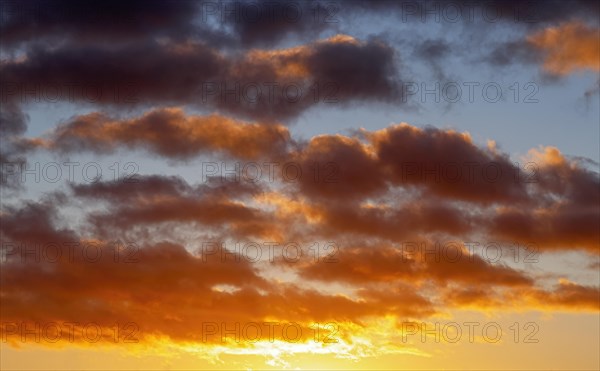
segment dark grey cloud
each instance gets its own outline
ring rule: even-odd
[[[20,183],[15,181],[13,177],[9,176],[16,168],[25,164],[26,160],[23,149],[18,143],[19,139],[26,132],[28,117],[16,102],[8,101],[0,104],[0,187],[6,187],[12,189],[16,189],[20,188]]]
[[[163,0],[135,0],[131,1],[105,0],[79,1],[57,0],[27,0],[25,1],[1,1],[1,7],[3,16],[0,25],[1,40],[5,47],[40,38],[56,40],[63,38],[73,41],[90,42],[121,42],[131,40],[142,40],[157,36],[183,37],[192,33],[192,22],[198,7],[198,2],[186,0],[177,1]]]
[[[328,39],[292,49],[257,52],[233,56],[223,54],[205,44],[187,43],[164,45],[155,41],[117,48],[93,46],[65,47],[50,49],[37,45],[28,50],[26,60],[9,60],[0,65],[4,83],[2,97],[4,102],[34,101],[49,95],[56,97],[56,89],[61,89],[60,100],[74,102],[89,102],[122,107],[187,104],[210,109],[215,108],[247,118],[269,121],[276,121],[296,117],[308,108],[321,103],[347,104],[353,101],[400,101],[394,51],[382,42],[374,40],[363,42],[352,39]],[[296,67],[295,73],[286,70],[290,65]],[[28,94],[31,90],[37,93],[38,97]],[[340,56],[344,58],[345,63],[339,63]]]

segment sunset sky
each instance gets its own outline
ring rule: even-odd
[[[511,1],[334,1],[0,0],[0,369],[9,370],[385,369],[390,370],[599,370],[600,361],[600,2],[583,0]]]

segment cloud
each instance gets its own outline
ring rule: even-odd
[[[559,75],[566,75],[581,70],[600,71],[600,29],[591,27],[579,22],[573,22],[547,28],[529,36],[527,40],[532,46],[540,51],[544,56],[543,68],[549,73]]]
[[[239,122],[229,118],[217,115],[204,116],[186,115],[181,108],[162,108],[150,111],[142,116],[131,119],[115,119],[97,112],[75,117],[71,120],[56,127],[48,139],[35,141],[39,146],[62,152],[75,152],[88,150],[100,153],[109,153],[120,147],[137,148],[146,148],[149,152],[172,159],[188,159],[203,154],[219,152],[231,157],[249,160],[285,152],[286,147],[290,140],[288,129],[280,125],[263,125],[255,123]]]
[[[468,132],[398,123],[382,128],[300,138],[291,128],[306,113],[326,107],[345,108],[361,104],[399,109],[409,108],[400,86],[410,70],[426,65],[435,79],[446,80],[454,56],[470,59],[473,45],[492,46],[486,61],[496,66],[535,62],[549,75],[564,76],[582,71],[598,72],[598,1],[509,1],[474,4],[475,12],[500,13],[498,22],[462,19],[458,26],[460,39],[442,38],[416,27],[424,17],[432,20],[431,6],[453,5],[457,2],[321,1],[133,1],[125,4],[110,0],[74,4],[64,1],[1,2],[0,173],[3,187],[17,187],[4,181],[10,166],[26,163],[25,155],[71,157],[78,154],[113,155],[137,151],[173,166],[192,166],[207,159],[229,169],[245,164],[292,164],[300,176],[291,181],[278,171],[255,182],[228,176],[210,176],[194,184],[196,167],[177,176],[146,174],[123,180],[67,184],[61,191],[48,192],[48,186],[33,187],[45,194],[37,200],[9,199],[0,205],[2,336],[18,347],[22,338],[12,325],[80,323],[62,336],[85,344],[82,327],[91,322],[101,328],[106,343],[112,342],[114,325],[133,324],[143,347],[154,342],[217,352],[226,349],[254,355],[276,347],[272,343],[222,342],[220,334],[206,339],[206,323],[229,326],[255,324],[267,335],[267,322],[297,323],[303,332],[298,344],[286,344],[290,351],[326,352],[322,343],[309,348],[315,322],[339,324],[339,343],[326,351],[341,356],[359,357],[406,351],[393,324],[432,319],[453,310],[504,311],[600,311],[599,287],[564,279],[549,287],[546,270],[504,258],[494,261],[470,249],[470,242],[496,239],[501,251],[511,246],[533,246],[535,254],[569,254],[596,259],[600,254],[600,180],[593,160],[567,156],[555,147],[536,147],[526,155],[524,169],[490,139],[486,147]],[[60,122],[38,137],[27,137],[28,109],[39,103],[56,103],[85,111]],[[281,254],[287,242],[302,245],[298,260],[249,258],[230,246],[247,243],[278,245],[273,252]],[[355,27],[353,22],[366,19],[393,27],[375,36],[375,28]],[[228,247],[225,252],[205,254],[205,242]],[[590,277],[592,265],[584,262],[584,275],[570,271],[572,280]],[[505,41],[497,31],[514,28],[516,39]],[[534,19],[515,22],[516,14]]]
[[[68,1],[52,1],[37,0],[25,2],[2,1],[3,21],[0,27],[3,46],[15,46],[34,38],[41,39],[47,38],[56,41],[62,38],[79,42],[118,42],[147,39],[149,35],[179,37],[191,34],[194,15],[199,4],[191,1],[179,1],[175,2],[162,0],[132,1],[125,4],[114,0],[79,3],[74,4]]]
[[[306,177],[306,182],[299,183],[307,194],[316,196],[365,199],[365,197],[376,196],[396,187],[421,190],[427,195],[472,202],[488,203],[510,200],[526,202],[528,198],[527,191],[523,183],[515,181],[514,175],[518,171],[507,156],[489,149],[478,148],[467,133],[460,133],[450,130],[442,130],[429,127],[422,129],[404,123],[395,125],[373,132],[364,131],[360,133],[368,142],[362,142],[359,137],[331,136],[318,136],[311,139],[306,147],[297,156],[306,171],[310,171],[311,163],[332,164],[330,169],[323,169],[331,180],[323,179],[318,183]]]
[[[384,245],[370,244],[362,246],[341,248],[337,257],[338,263],[329,265],[329,269],[323,269],[320,263],[312,261],[308,262],[300,268],[300,273],[305,279],[329,282],[334,281],[347,282],[358,285],[365,285],[396,282],[403,282],[415,285],[420,285],[432,279],[442,287],[451,283],[459,283],[465,285],[482,285],[514,287],[533,285],[534,280],[523,272],[498,264],[493,264],[474,254],[471,254],[463,244],[455,242],[436,246],[434,241],[424,241],[415,239],[404,243]]]
[[[445,298],[448,305],[460,308],[469,308],[481,310],[517,308],[522,311],[533,310],[579,312],[595,312],[600,310],[600,288],[591,286],[580,285],[566,280],[562,280],[550,290],[537,287],[523,287],[512,290],[505,290],[489,289],[482,285],[468,288],[453,288],[446,293]]]
[[[274,234],[278,226],[268,213],[244,203],[246,197],[260,193],[261,189],[251,184],[243,184],[216,179],[209,185],[191,186],[178,177],[140,176],[133,182],[114,181],[109,183],[98,182],[86,185],[71,185],[74,195],[90,201],[106,202],[110,209],[89,215],[90,222],[101,235],[114,235],[118,231],[126,231],[141,227],[157,225],[162,223],[199,225],[208,228],[227,230],[232,235],[267,237]]]
[[[25,153],[25,148],[18,144],[27,127],[28,116],[15,102],[7,102],[0,105],[0,186],[6,189],[20,189],[20,183],[12,181],[10,166],[16,167],[20,166],[26,162]]]
[[[243,117],[272,122],[296,117],[317,104],[336,104],[345,105],[357,101],[400,103],[400,94],[396,82],[398,78],[393,50],[382,42],[374,40],[363,42],[347,36],[338,36],[293,48],[270,51],[252,50],[240,55],[226,55],[204,44],[190,42],[166,44],[159,42],[149,42],[126,46],[76,46],[48,48],[37,45],[28,48],[24,57],[4,61],[0,66],[3,77],[3,102],[36,102],[49,99],[54,102],[89,103],[118,108],[147,107],[155,104],[168,105],[188,105],[204,109],[217,109]],[[349,62],[341,65],[337,62],[340,55]],[[32,88],[35,92],[33,97],[28,93]]]
[[[521,208],[508,206],[498,209],[496,216],[492,220],[491,230],[499,236],[526,241],[550,248],[559,249],[578,246],[597,254],[599,251],[600,229],[598,225],[600,214],[596,206],[600,201],[600,180],[597,173],[590,171],[579,165],[577,161],[569,161],[556,147],[546,147],[539,149],[532,149],[529,155],[535,165],[536,205],[530,212]]]
[[[221,343],[220,337],[206,339],[203,335],[204,324],[227,322],[231,325],[263,322],[298,323],[307,328],[313,321],[346,321],[355,322],[373,315],[397,314],[415,316],[432,314],[433,309],[429,301],[407,286],[397,286],[392,297],[385,293],[374,291],[359,291],[354,299],[342,295],[326,294],[291,284],[277,284],[263,278],[255,265],[245,260],[232,258],[223,260],[219,254],[197,255],[190,253],[184,246],[167,242],[154,244],[134,243],[134,261],[125,261],[114,258],[119,251],[112,241],[84,239],[72,230],[57,228],[60,219],[51,204],[30,203],[20,208],[13,208],[2,214],[3,255],[7,258],[2,263],[3,335],[18,343],[20,335],[11,331],[10,324],[26,323],[30,326],[51,322],[57,324],[77,323],[78,327],[91,322],[105,332],[117,323],[121,325],[132,323],[140,331],[135,335],[139,341],[150,341],[154,338],[165,336],[176,341],[195,341],[199,343]],[[52,261],[33,258],[47,255],[49,245],[65,247],[63,253]],[[63,334],[65,340],[74,335],[75,341],[86,342],[79,330],[78,335]],[[28,223],[36,223],[40,228],[25,234]],[[303,341],[313,340],[310,335],[305,335]],[[231,287],[235,290],[224,290],[219,287]]]
[[[350,23],[357,16],[366,14],[377,18],[393,17],[403,22],[442,19],[453,19],[453,12],[460,11],[459,21],[466,25],[476,24],[473,19],[476,13],[478,20],[484,14],[489,23],[503,22],[532,27],[539,25],[545,26],[578,19],[595,21],[600,9],[594,0],[574,0],[566,3],[559,0],[522,2],[518,1],[489,1],[479,4],[464,4],[453,1],[424,2],[415,0],[392,3],[385,1],[334,1],[288,2],[279,0],[233,1],[225,3],[213,1],[171,1],[165,0],[133,1],[123,4],[117,1],[92,1],[81,4],[72,4],[67,1],[50,2],[39,0],[24,3],[8,1],[2,3],[4,17],[1,26],[3,47],[15,48],[35,39],[51,42],[87,43],[127,43],[160,38],[168,38],[172,40],[193,40],[215,45],[240,48],[273,46],[291,38],[303,40],[317,37],[321,32],[335,30]]]
[[[272,180],[261,176],[255,185],[264,192],[269,192],[270,183],[287,185],[275,196],[286,198],[291,191],[302,207],[320,227],[319,234],[332,237],[339,233],[385,238],[394,241],[419,233],[444,233],[456,236],[468,236],[483,233],[552,250],[581,249],[596,254],[599,235],[597,221],[600,216],[595,206],[600,200],[598,174],[584,167],[580,161],[567,159],[554,147],[530,150],[527,166],[519,166],[494,146],[483,147],[475,144],[469,134],[427,127],[419,128],[404,123],[371,132],[363,130],[351,135],[321,135],[304,142],[294,140],[282,125],[237,122],[221,116],[189,116],[179,109],[171,108],[151,111],[137,118],[117,120],[96,113],[75,118],[59,127],[46,138],[31,140],[51,150],[67,153],[85,151],[112,152],[121,147],[133,149],[142,148],[160,157],[190,160],[200,155],[220,154],[232,161],[260,161],[278,164],[293,164],[299,176],[292,182],[277,171]],[[193,220],[203,207],[223,216],[219,224],[239,212],[238,227],[248,232],[252,226],[262,233],[276,235],[288,226],[272,228],[265,224],[271,221],[238,204],[206,204],[183,194],[174,194],[175,198],[154,204],[141,204],[115,211],[117,219],[106,217],[106,224],[118,219],[121,225],[174,221]],[[197,212],[178,212],[186,204],[188,209],[197,208]],[[289,200],[276,205],[281,211],[290,204]],[[247,217],[255,218],[254,223],[243,222]]]
[[[231,326],[262,322],[297,323],[307,330],[312,322],[333,322],[350,326],[363,326],[373,318],[389,316],[408,319],[427,318],[446,308],[492,308],[506,310],[534,309],[576,311],[598,311],[598,288],[583,286],[564,280],[552,290],[540,289],[526,273],[498,264],[492,264],[470,254],[459,244],[452,245],[465,258],[454,262],[436,259],[427,254],[403,255],[409,250],[399,250],[389,245],[355,246],[341,249],[338,263],[327,264],[327,269],[318,269],[315,262],[287,267],[299,273],[305,284],[314,281],[328,283],[339,281],[350,285],[352,295],[343,295],[285,282],[274,282],[263,277],[259,265],[243,259],[235,259],[236,253],[231,251],[225,260],[218,254],[199,255],[191,253],[186,246],[168,242],[151,244],[140,241],[134,244],[133,261],[123,260],[113,241],[84,238],[71,229],[57,227],[61,219],[52,203],[29,203],[19,208],[10,208],[2,214],[1,234],[3,239],[2,286],[3,304],[3,336],[18,344],[21,335],[10,324],[25,323],[31,328],[37,324],[55,323],[63,329],[70,323],[77,323],[75,331],[61,334],[63,338],[86,343],[80,327],[91,322],[108,335],[101,341],[112,342],[110,328],[116,324],[135,324],[135,339],[145,343],[164,337],[176,342],[194,342],[207,345],[221,343],[221,336],[206,337],[206,323],[227,323]],[[161,193],[186,186],[174,179],[168,184],[165,179],[148,179]],[[101,191],[113,195],[120,186],[112,184]],[[70,246],[60,255],[56,255],[57,247]],[[32,222],[40,227],[33,231],[25,227]],[[51,262],[46,259],[49,250],[56,258]],[[302,342],[312,341],[311,335],[302,337]],[[244,347],[251,343],[243,341],[235,346]],[[345,336],[341,326],[340,338],[346,340]],[[84,193],[94,189],[86,186]]]

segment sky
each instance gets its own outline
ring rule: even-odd
[[[193,1],[141,0],[127,1],[1,0],[0,17],[0,368],[8,370],[219,370],[244,369],[529,370],[600,370],[600,6],[597,1],[404,1]]]

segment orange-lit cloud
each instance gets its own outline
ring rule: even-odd
[[[89,149],[99,152],[109,152],[120,146],[132,148],[141,147],[162,156],[178,159],[186,159],[204,153],[220,152],[227,156],[250,160],[265,156],[270,151],[276,155],[278,151],[284,151],[289,139],[288,129],[280,125],[264,125],[241,122],[217,115],[205,116],[188,116],[180,108],[165,108],[151,111],[138,118],[121,120],[111,118],[99,113],[93,113],[78,117],[56,128],[48,141],[33,142],[32,145],[45,146],[61,151]]]
[[[574,21],[575,22],[565,23],[558,26],[546,28],[528,37],[528,42],[544,53],[545,57],[543,67],[548,72],[559,75],[565,75],[576,71],[583,70],[600,71],[600,30],[596,28],[588,26],[582,23]]]
[[[133,200],[127,205],[111,202],[116,208],[105,216],[95,215],[96,225],[128,226],[132,225],[192,221],[216,225],[232,224],[241,235],[281,236],[283,231],[332,237],[340,233],[357,236],[386,239],[391,242],[417,237],[419,233],[438,233],[465,238],[483,233],[492,237],[527,244],[535,244],[546,250],[580,249],[597,254],[600,235],[597,224],[598,210],[595,206],[600,200],[598,175],[553,147],[531,150],[522,165],[517,165],[494,145],[485,147],[474,143],[469,134],[431,128],[420,129],[405,123],[372,132],[362,130],[353,135],[321,135],[304,142],[294,140],[285,127],[273,124],[243,123],[216,116],[188,116],[178,109],[165,109],[150,112],[134,119],[114,120],[94,114],[73,118],[42,139],[34,139],[50,150],[62,152],[96,151],[111,152],[121,147],[134,149],[143,148],[156,155],[172,159],[189,159],[205,154],[218,153],[235,162],[261,160],[279,165],[291,163],[301,176],[291,182],[278,171],[255,182],[241,181],[253,196],[254,200],[204,199],[188,190],[174,192],[160,198],[147,186],[143,202]],[[289,213],[289,207],[311,216],[293,228],[285,224],[292,219],[275,220]],[[108,197],[108,188],[101,183],[76,188],[101,199]],[[141,189],[144,182],[128,187],[111,185],[114,192]],[[276,208],[271,216],[252,202],[270,204]],[[216,189],[232,189],[231,195],[237,192],[235,186],[222,184]],[[271,193],[274,184],[286,185],[281,191]],[[282,201],[294,194],[293,201]]]
[[[578,147],[567,139],[578,138],[588,147],[597,127],[588,125],[597,107],[588,99],[591,114],[580,115],[557,95],[579,89],[581,80],[562,77],[599,72],[598,0],[495,1],[472,4],[441,1],[232,1],[108,0],[81,2],[30,0],[23,2],[0,1],[0,283],[0,367],[82,368],[96,364],[98,368],[242,369],[386,369],[485,368],[493,358],[497,368],[598,368],[600,293],[600,181],[594,149]],[[481,332],[472,347],[442,342],[424,344],[441,320],[463,321],[484,319],[507,323],[502,341],[483,349]],[[544,345],[521,348],[522,327],[542,321]],[[534,137],[503,140],[493,122],[503,122],[511,135],[527,121],[533,124],[518,134],[536,133]],[[565,119],[578,121],[568,136],[557,133]],[[91,180],[86,165],[111,164]],[[406,342],[406,323],[422,333]],[[498,100],[489,99],[487,87],[500,87]],[[513,80],[533,76],[544,71],[538,83]],[[453,109],[469,102],[468,118]],[[577,341],[563,331],[583,328]],[[460,96],[456,103],[447,91],[453,84]],[[104,357],[105,346],[124,355]],[[58,165],[59,181],[49,179]]]

